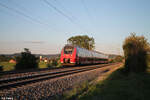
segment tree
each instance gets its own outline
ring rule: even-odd
[[[131,33],[131,36],[127,37],[124,42],[123,47],[125,59],[125,68],[127,72],[142,72],[146,71],[147,67],[147,53],[150,47],[149,43],[148,43],[146,38],[143,36],[136,36],[136,34],[135,33]]]
[[[35,56],[36,55],[30,54],[32,53],[28,50],[30,49],[24,48],[24,52],[21,53],[21,56],[19,56],[16,58],[17,62],[15,68],[18,70],[29,69],[34,68],[38,68],[38,64],[37,59]]]
[[[93,37],[89,37],[86,35],[81,35],[83,36],[79,35],[78,36],[74,36],[70,37],[67,41],[69,41],[67,42],[73,45],[77,45],[78,46],[89,50],[93,50],[95,47],[95,42]]]
[[[111,60],[112,63],[119,62],[123,62],[124,57],[123,57],[119,55],[114,58],[112,59]]]
[[[0,62],[7,62],[12,58],[4,55],[0,55]]]

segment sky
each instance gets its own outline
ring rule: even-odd
[[[134,32],[138,35],[144,35],[150,43],[150,0],[0,0],[0,54],[9,54],[21,52],[25,48],[29,48],[32,53],[37,54],[55,54],[60,53],[61,50],[66,43],[68,38],[72,36],[81,35],[87,35],[95,39],[95,50],[108,54],[123,54],[122,46],[125,38],[130,35],[130,33]]]

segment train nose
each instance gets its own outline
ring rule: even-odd
[[[64,63],[70,63],[70,59],[64,59]]]

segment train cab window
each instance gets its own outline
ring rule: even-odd
[[[72,54],[74,48],[71,46],[68,46],[64,47],[64,54]]]

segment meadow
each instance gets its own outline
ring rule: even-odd
[[[0,66],[3,66],[3,71],[11,71],[15,69],[14,65],[15,67],[15,64],[14,63],[4,62],[0,62]],[[39,62],[39,66],[40,70],[42,68],[47,68],[47,63],[43,62]]]
[[[0,62],[0,66],[3,66],[3,71],[9,71],[14,70],[15,63],[14,65],[14,63],[4,62]]]

